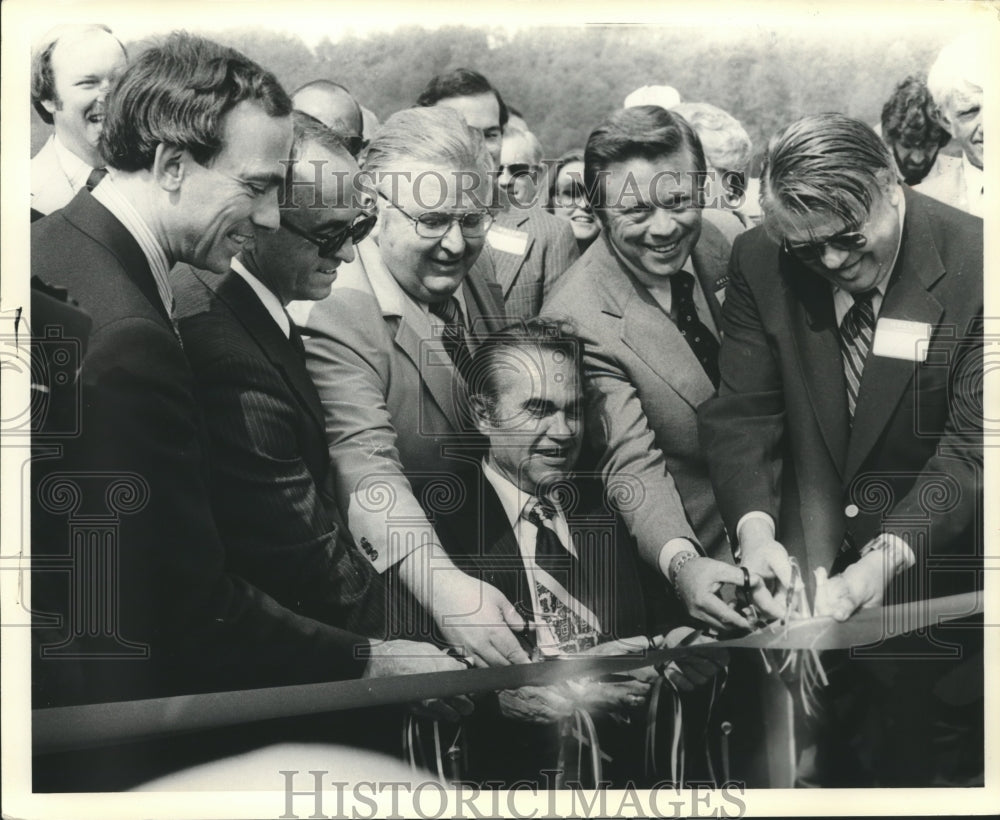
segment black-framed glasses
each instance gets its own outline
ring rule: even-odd
[[[794,255],[804,261],[815,261],[821,259],[827,246],[831,247],[837,250],[850,252],[861,249],[867,245],[868,239],[865,234],[857,230],[847,230],[823,240],[810,242],[796,243],[789,242],[786,238],[782,243],[782,247],[786,252]]]
[[[354,244],[359,243],[370,233],[377,221],[377,215],[373,213],[365,213],[357,216],[354,221],[334,231],[317,236],[306,231],[292,222],[282,213],[280,220],[281,226],[293,234],[307,240],[319,249],[319,257],[324,258],[330,258],[340,251],[344,244],[349,240]]]
[[[493,222],[493,215],[488,211],[440,212],[427,212],[415,217],[411,215],[383,194],[377,194],[395,208],[414,224],[414,228],[418,236],[425,238],[441,238],[447,234],[453,223],[458,223],[463,237],[468,238],[478,238],[484,236]]]
[[[512,163],[499,166],[499,175],[503,175],[505,171],[513,177],[530,176],[534,177],[539,166],[526,163]]]

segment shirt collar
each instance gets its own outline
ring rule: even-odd
[[[60,165],[69,182],[74,194],[84,187],[93,168],[81,158],[62,143],[57,135],[53,134],[54,149]]]
[[[231,259],[231,266],[234,272],[242,278],[251,287],[263,305],[282,331],[286,338],[290,338],[290,320],[278,297],[247,269],[238,256]]]
[[[172,318],[174,303],[173,294],[169,279],[170,262],[150,227],[109,175],[92,191],[92,196],[112,213],[133,237],[145,255],[162,301],[168,313]]]
[[[962,163],[963,169],[963,176],[970,200],[982,196],[984,189],[984,174],[983,169],[974,166],[963,153]]]
[[[516,526],[519,519],[526,516],[530,510],[538,500],[536,496],[522,490],[508,478],[497,471],[490,463],[488,459],[483,459],[482,466],[484,476],[489,482],[495,491],[507,517],[512,527]],[[561,508],[553,498],[548,498],[549,503],[554,507],[557,516],[562,515]]]

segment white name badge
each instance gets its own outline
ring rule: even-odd
[[[492,226],[487,235],[487,239],[490,245],[497,250],[521,256],[525,254],[529,238],[527,233],[498,226]]]
[[[878,356],[924,362],[927,357],[932,328],[930,324],[889,318],[880,318],[877,323],[872,350],[873,354]]]

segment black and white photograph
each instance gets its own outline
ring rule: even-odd
[[[986,134],[997,134],[1000,19],[995,2],[868,2],[459,3],[341,2],[9,0],[3,3],[0,291],[2,817],[19,818],[721,817],[994,814],[999,808],[996,634],[1000,512],[996,508],[1000,343],[996,193],[985,172]]]

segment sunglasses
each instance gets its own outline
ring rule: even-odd
[[[487,211],[470,211],[457,213],[441,212],[427,212],[415,217],[408,213],[382,193],[378,193],[381,197],[413,223],[416,233],[423,238],[441,238],[447,234],[455,221],[459,224],[462,235],[466,238],[477,238],[485,235],[493,222],[493,216]]]
[[[531,175],[537,167],[526,163],[511,163],[513,164],[501,165],[499,168],[499,174],[503,175],[505,171],[514,177]]]
[[[377,215],[373,213],[360,214],[353,222],[330,233],[315,236],[289,221],[283,214],[280,219],[280,225],[291,233],[304,239],[317,247],[320,258],[330,258],[340,251],[344,245],[349,239],[355,245],[369,235],[377,220]]]
[[[781,242],[784,251],[793,255],[804,261],[815,261],[821,259],[827,246],[831,247],[837,250],[848,252],[858,250],[866,246],[868,239],[864,233],[856,230],[849,230],[820,241],[797,243],[790,242],[786,239]]]

